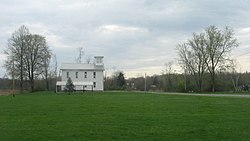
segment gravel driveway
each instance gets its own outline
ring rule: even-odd
[[[193,96],[200,96],[215,97],[229,97],[244,98],[250,98],[250,95],[242,94],[202,94],[186,93],[177,93],[161,92],[149,92],[147,93],[160,94],[174,95],[178,95]]]

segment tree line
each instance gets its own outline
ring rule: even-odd
[[[173,71],[174,72],[167,73],[165,72],[159,75],[147,76],[146,78],[142,76],[141,77],[129,78],[126,81],[126,90],[137,91],[144,91],[146,88],[146,91],[172,92],[200,92],[200,89],[194,79],[195,79],[193,75],[189,74],[181,73],[177,73]],[[233,73],[226,71],[216,72],[216,76],[215,91],[218,92],[241,92],[248,91],[249,86],[246,86],[250,84],[250,74],[249,72],[239,73]],[[203,77],[202,92],[212,92],[212,89],[210,75],[208,72],[205,72]],[[236,86],[234,82],[237,82]],[[146,84],[145,86],[145,82],[146,80]],[[235,78],[237,78],[237,81],[236,80]]]
[[[234,32],[232,28],[226,27],[224,29],[220,29],[214,26],[208,26],[203,32],[199,33],[193,33],[193,36],[185,42],[177,45],[177,51],[179,58],[178,62],[184,72],[181,74],[175,73],[172,66],[174,62],[169,62],[165,64],[166,68],[161,75],[156,75],[148,77],[143,77],[131,78],[127,80],[126,85],[126,89],[131,90],[154,90],[158,91],[181,92],[200,92],[207,91],[205,92],[226,91],[246,91],[250,85],[250,75],[248,72],[242,73],[238,73],[237,70],[236,60],[230,57],[233,49],[237,48],[239,44],[237,40],[234,36]]]
[[[220,29],[214,26],[210,26],[200,33],[193,33],[193,36],[185,42],[177,45],[178,62],[184,73],[175,73],[173,66],[173,62],[169,62],[165,64],[165,69],[162,74],[152,76],[131,78],[125,79],[125,73],[121,71],[116,71],[110,76],[104,78],[104,90],[144,90],[178,92],[198,92],[209,91],[213,92],[218,91],[237,91],[246,90],[250,84],[250,75],[248,72],[242,73],[237,72],[237,68],[236,61],[230,58],[232,50],[240,46],[237,40],[234,36],[234,31],[227,27]],[[15,86],[22,92],[24,90],[36,91],[47,90],[55,90],[55,86],[57,79],[57,64],[56,55],[53,55],[46,41],[45,37],[37,34],[32,34],[27,27],[23,26],[16,30],[8,40],[8,44],[4,52],[7,56],[4,66],[6,68],[7,74],[13,78]],[[13,84],[10,79],[0,78],[1,90]],[[81,54],[82,48],[80,51],[80,58]]]

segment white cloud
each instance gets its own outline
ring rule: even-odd
[[[242,27],[240,28],[236,28],[235,32],[236,31],[235,35],[236,37],[236,38],[238,41],[240,43],[238,48],[234,50],[236,50],[236,53],[234,54],[238,55],[243,53],[243,54],[250,51],[250,27]]]
[[[119,25],[112,24],[110,25],[105,25],[98,28],[99,31],[105,34],[105,33],[109,34],[112,33],[127,32],[125,33],[130,32],[147,32],[145,31],[147,30],[136,27],[129,26]]]
[[[89,8],[95,5],[96,1],[94,0],[86,0],[88,1],[84,0],[86,1],[72,1],[74,2],[70,1],[65,1],[65,3],[59,5],[59,9],[60,8],[63,10],[69,11],[73,11],[80,10],[85,8]]]
[[[248,34],[249,36],[250,31],[250,27],[247,27],[239,29],[239,32],[237,33],[244,34]]]

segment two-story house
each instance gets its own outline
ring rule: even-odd
[[[104,77],[103,73],[104,69],[103,56],[95,56],[94,59],[94,63],[86,64],[88,63],[63,63],[60,69],[61,79],[61,81],[57,81],[56,86],[56,92],[63,91],[67,82],[68,78],[70,77],[73,82],[74,86],[75,86],[75,90],[80,91],[84,90],[95,91],[103,91],[104,89]]]

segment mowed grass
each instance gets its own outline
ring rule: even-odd
[[[139,141],[153,140],[157,141],[164,140],[187,140],[194,141],[198,140],[207,141],[213,141],[217,140],[224,141],[250,141],[250,99],[222,97],[205,97],[187,96],[169,95],[147,94],[127,92],[103,92],[101,93],[73,94],[74,95],[47,93],[41,93],[17,95],[16,97],[8,96],[0,96],[0,141],[77,141],[88,140],[111,141],[113,140],[122,141],[134,140]]]

